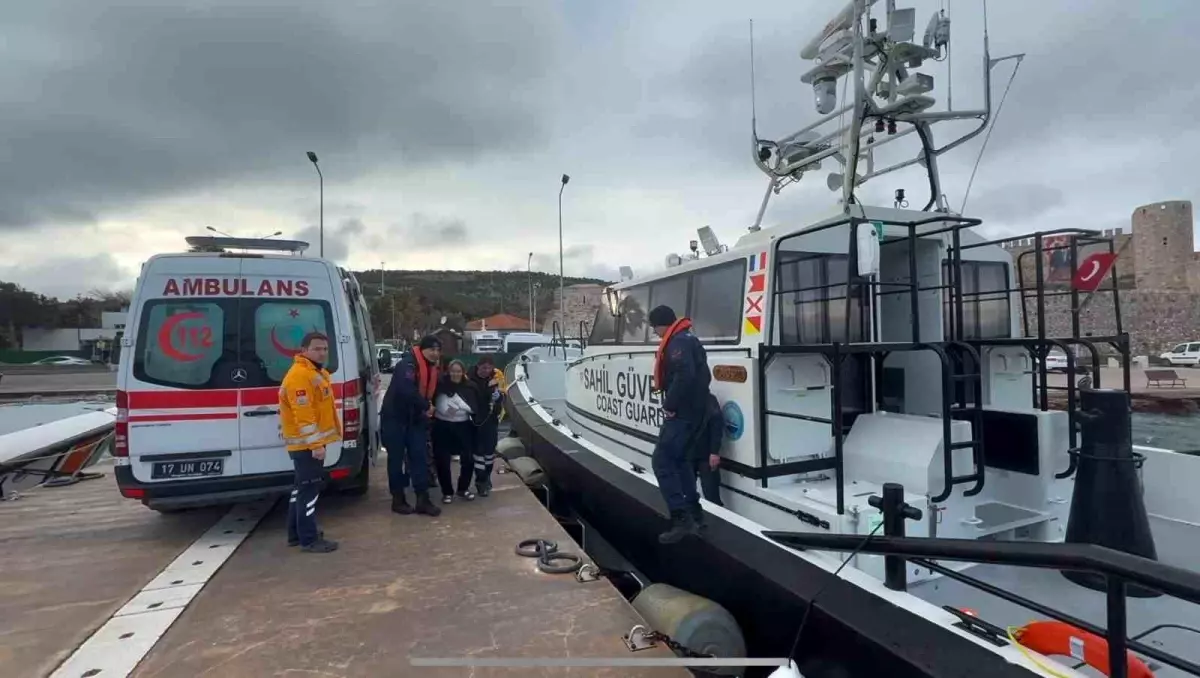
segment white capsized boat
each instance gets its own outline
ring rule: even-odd
[[[1116,274],[1104,270],[1117,255],[1111,237],[1074,227],[1020,236],[1033,239],[1032,261],[1016,261],[1004,243],[979,233],[980,220],[956,214],[946,204],[937,169],[938,156],[985,129],[992,114],[991,70],[1011,57],[991,58],[984,33],[984,108],[934,111],[933,81],[914,68],[945,57],[950,27],[944,13],[935,14],[921,43],[914,42],[913,13],[888,2],[885,17],[869,18],[873,0],[853,0],[800,53],[815,64],[801,79],[816,89],[820,120],[779,141],[754,140],[754,161],[769,178],[757,221],[731,248],[705,226],[690,256],[669,255],[667,269],[612,285],[582,355],[563,355],[561,347],[531,349],[514,362],[508,409],[515,429],[563,496],[650,580],[666,582],[720,602],[738,619],[752,656],[794,656],[804,675],[1049,676],[1095,675],[1116,657],[1111,675],[1200,676],[1200,607],[1200,482],[1200,457],[1129,444],[1129,338],[1121,326]],[[651,384],[657,338],[646,322],[647,311],[662,303],[691,318],[694,333],[704,342],[727,430],[720,467],[721,504],[702,502],[712,522],[704,536],[665,547],[655,541],[667,515],[650,464],[663,411]],[[811,223],[760,227],[770,197],[824,162],[842,166],[827,183],[842,196],[837,210]],[[883,174],[916,164],[924,168],[930,195],[924,209],[867,206],[854,195],[859,184]],[[1052,350],[1069,355],[1066,411],[1051,410],[1045,356]],[[919,144],[911,160],[876,168],[876,150],[914,133]],[[1055,296],[1068,298],[1075,312],[1070,333],[1052,335],[1044,318]],[[938,148],[932,139],[934,123],[977,118],[979,129]],[[1112,306],[1116,330],[1092,332],[1078,312],[1087,304]],[[1071,284],[1052,282],[1042,264],[1063,250],[1069,254]],[[1100,361],[1113,358],[1124,368],[1124,384],[1100,384]],[[844,107],[835,106],[838,80],[851,92]],[[1078,383],[1077,367],[1086,360],[1093,382]]]
[[[91,476],[85,471],[103,456],[115,429],[116,409],[107,403],[34,403],[0,405],[0,498],[12,498],[20,492],[43,484],[69,482]]]

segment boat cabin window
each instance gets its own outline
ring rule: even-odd
[[[606,306],[598,311],[592,325],[592,329],[587,343],[600,345],[607,344],[614,344],[618,343],[617,329],[617,320],[612,314],[611,310]]]
[[[688,295],[691,276],[679,276],[656,281],[650,284],[650,300],[648,309],[652,309],[660,305],[665,305],[671,308],[680,317],[687,315],[688,309]]]
[[[646,285],[627,289],[622,292],[619,310],[618,326],[620,330],[620,344],[641,344],[646,342],[648,332],[649,290]]]
[[[703,343],[736,343],[740,341],[746,270],[746,260],[740,259],[727,263],[666,278],[642,285],[621,290],[614,334],[616,342],[593,339],[591,343],[654,344],[658,341],[648,323],[649,310],[661,304],[669,306],[681,317],[687,315],[693,322],[693,332]],[[602,326],[608,319],[599,316],[609,315],[607,309],[601,309],[592,337],[603,337],[608,330],[602,330]]]
[[[1010,316],[1011,312],[1011,300],[1007,290],[1010,286],[1008,266],[1002,262],[962,261],[963,325],[962,339],[983,339],[1008,338],[1012,336]],[[952,306],[947,302],[944,306],[946,336],[950,336]],[[949,264],[947,260],[944,270],[946,282],[950,283]]]
[[[742,325],[742,306],[745,299],[744,286],[746,274],[744,262],[738,261],[699,271],[692,276],[692,296],[689,316],[693,323],[693,333],[703,340],[717,342],[739,342]]]
[[[842,254],[788,252],[780,250],[779,255],[776,296],[781,344],[810,344],[863,341],[865,316],[859,296],[852,297],[849,302],[850,322],[849,337],[846,330],[846,287],[849,256]]]

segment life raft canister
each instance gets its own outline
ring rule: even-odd
[[[1072,657],[1096,669],[1107,676],[1111,674],[1108,643],[1105,638],[1060,621],[1033,621],[1015,630],[1012,635],[1022,646],[1046,656],[1057,656]],[[1153,674],[1145,663],[1131,652],[1127,651],[1127,675],[1131,678],[1155,678]]]

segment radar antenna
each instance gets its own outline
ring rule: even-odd
[[[940,186],[937,158],[986,130],[992,120],[991,71],[999,62],[1013,58],[1019,63],[1024,53],[991,59],[985,6],[983,38],[983,108],[957,111],[947,102],[946,110],[934,110],[934,76],[916,71],[927,61],[948,61],[950,46],[950,19],[943,10],[933,12],[919,44],[916,40],[916,9],[896,9],[894,0],[886,1],[886,29],[881,31],[869,11],[879,0],[851,0],[801,49],[800,56],[814,65],[800,77],[802,82],[812,86],[819,119],[776,141],[758,138],[757,127],[753,34],[751,22],[751,85],[754,164],[770,178],[752,231],[758,230],[772,194],[801,179],[804,174],[820,168],[822,159],[833,158],[842,168],[828,177],[829,189],[841,192],[841,203],[846,210],[856,202],[855,188],[876,177],[918,164],[924,168],[929,181],[930,197],[924,211],[951,212]],[[915,157],[879,169],[875,165],[874,150],[915,133],[920,141]],[[979,126],[939,148],[934,143],[932,126],[939,121],[977,119]],[[845,89],[854,91],[849,103],[838,104],[838,82],[845,78]],[[865,173],[859,174],[860,165],[865,165]]]

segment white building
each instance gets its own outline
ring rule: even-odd
[[[94,346],[98,342],[113,342],[118,334],[124,331],[128,310],[119,312],[101,312],[101,328],[55,328],[23,327],[21,331],[22,340],[21,349],[25,351],[46,351],[74,353],[83,350],[89,345]]]

